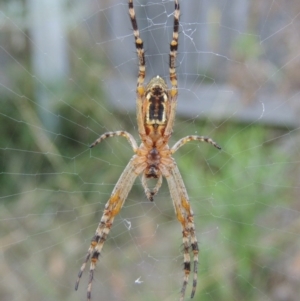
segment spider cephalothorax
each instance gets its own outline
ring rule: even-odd
[[[199,250],[195,230],[193,215],[186,189],[176,163],[172,156],[181,146],[190,141],[202,141],[207,142],[219,149],[220,148],[211,138],[193,135],[182,138],[171,149],[168,145],[172,132],[175,117],[177,100],[177,78],[175,66],[178,44],[179,19],[180,11],[178,0],[175,0],[173,35],[170,45],[169,64],[169,73],[171,88],[169,89],[166,83],[161,77],[157,76],[150,80],[147,86],[144,86],[145,72],[145,60],[143,42],[139,34],[132,0],[129,0],[129,13],[134,35],[139,64],[139,70],[137,82],[136,100],[137,106],[137,121],[139,134],[141,141],[140,147],[130,133],[123,131],[109,132],[100,136],[90,147],[93,147],[108,137],[121,136],[126,138],[132,147],[134,154],[121,175],[108,201],[87,253],[86,258],[80,269],[75,287],[77,291],[80,279],[88,261],[90,260],[90,274],[87,292],[87,299],[90,300],[94,271],[100,254],[115,217],[120,211],[137,176],[142,174],[142,184],[147,197],[151,202],[161,186],[163,177],[167,180],[177,219],[181,222],[184,252],[183,256],[184,264],[184,278],[179,301],[183,300],[191,268],[194,272],[191,297],[195,294],[197,284],[198,260]],[[150,177],[157,180],[155,187],[150,190],[147,181]],[[192,255],[194,265],[192,267],[190,254]]]

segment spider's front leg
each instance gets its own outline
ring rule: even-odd
[[[93,237],[84,262],[83,263],[78,274],[78,277],[75,286],[75,290],[77,290],[79,285],[80,280],[87,264],[89,260],[91,260],[90,265],[90,272],[88,285],[87,292],[87,300],[90,300],[91,298],[92,283],[94,275],[94,271],[101,251],[108,234],[113,223],[114,217],[117,214],[113,206],[115,202],[113,200],[115,199],[115,195],[112,195],[108,202],[106,203],[104,212],[95,234]]]
[[[193,256],[193,282],[192,287],[191,298],[194,297],[197,285],[198,261],[198,257],[199,249],[195,231],[195,228],[193,216],[193,212],[191,208],[187,192],[181,176],[175,161],[173,161],[173,164],[169,166],[164,166],[163,171],[163,176],[165,176],[168,183],[169,188],[175,211],[177,219],[181,223],[182,229],[182,235],[184,250],[183,258],[184,260],[184,277],[182,286],[181,293],[180,301],[183,301],[191,270],[191,266],[190,249],[191,249]]]
[[[120,177],[110,197],[105,206],[105,209],[90,245],[85,260],[81,266],[75,286],[75,290],[77,290],[79,285],[80,280],[88,261],[90,260],[90,273],[87,291],[87,300],[89,301],[91,298],[92,283],[95,269],[98,258],[101,252],[110,230],[113,223],[115,217],[120,211],[137,176],[146,167],[139,163],[136,154],[130,161],[127,165]]]

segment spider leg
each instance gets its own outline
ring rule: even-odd
[[[171,149],[171,154],[174,154],[177,150],[188,142],[192,141],[196,141],[205,142],[209,143],[215,147],[220,150],[221,148],[218,144],[211,139],[211,138],[203,136],[190,135],[183,138],[176,142],[174,146]]]
[[[147,184],[147,179],[144,173],[142,176],[142,185],[144,188],[145,193],[149,201],[150,199],[151,203],[153,201],[153,197],[156,195],[160,188],[162,184],[163,179],[161,173],[159,176],[157,180],[157,182],[154,188],[150,189]]]
[[[191,242],[191,246],[194,258],[193,277],[193,283],[191,295],[191,298],[193,298],[195,294],[197,285],[198,269],[198,261],[199,247],[198,242],[196,236],[195,229],[195,225],[193,220],[193,216],[191,216],[190,219],[190,228]]]
[[[144,85],[144,81],[146,72],[145,57],[144,52],[143,41],[140,36],[137,23],[135,12],[133,4],[133,0],[129,0],[128,4],[129,8],[129,14],[133,30],[135,40],[135,44],[138,58],[139,66],[138,64],[139,69],[138,73],[137,86],[137,122],[140,135],[145,135],[146,133],[144,124],[142,104],[145,91]]]
[[[128,194],[131,189],[136,178],[141,171],[143,167],[137,163],[137,157],[133,156],[120,177],[108,201],[105,206],[104,212],[102,216],[99,224],[93,237],[84,262],[81,267],[78,276],[75,286],[75,290],[77,290],[79,285],[80,280],[86,266],[87,262],[91,259],[90,268],[90,273],[87,291],[87,300],[91,300],[91,295],[92,283],[95,269],[97,261],[110,230],[113,223],[115,217],[119,212],[123,205],[126,198],[127,198]]]
[[[118,136],[122,136],[126,138],[131,146],[135,153],[138,147],[136,142],[133,136],[129,133],[125,131],[116,131],[114,132],[107,132],[103,134],[96,140],[90,145],[90,148],[92,148],[101,142],[105,139],[111,137]]]
[[[193,298],[196,290],[197,284],[198,262],[198,257],[199,249],[195,231],[193,216],[193,212],[191,208],[186,189],[179,171],[177,166],[175,162],[173,162],[173,166],[169,167],[167,172],[163,172],[163,174],[166,178],[169,188],[174,207],[178,221],[182,224],[182,229],[184,252],[184,274],[183,285],[182,285],[180,301],[184,300],[185,293],[188,282],[191,269],[190,246],[193,254],[193,284],[192,289],[191,298]]]
[[[176,60],[178,48],[179,27],[180,7],[178,0],[175,0],[175,7],[174,16],[173,31],[172,40],[170,44],[169,65],[169,75],[171,84],[170,95],[170,101],[169,116],[167,125],[165,131],[165,135],[167,136],[171,135],[174,122],[175,118],[177,102],[178,88],[178,84],[176,70]]]
[[[139,71],[137,83],[137,88],[143,90],[144,90],[143,83],[144,85],[145,73],[145,58],[143,45],[143,41],[140,37],[140,36],[136,19],[135,12],[132,0],[129,0],[128,4],[129,6],[129,12],[131,23],[133,28],[133,32],[135,39],[135,44],[137,52],[139,63]]]
[[[178,189],[181,196],[181,202],[182,206],[186,209],[187,228],[190,233],[190,239],[191,247],[193,255],[193,282],[192,287],[191,298],[193,298],[196,290],[197,285],[198,271],[198,265],[199,259],[198,261],[199,247],[195,230],[194,217],[193,219],[194,214],[191,207],[186,189],[182,178],[178,168],[176,164],[172,171],[174,179],[175,179],[177,189]]]
[[[172,40],[170,44],[169,65],[169,69],[171,85],[172,85],[171,94],[173,96],[178,93],[177,92],[177,85],[176,64],[176,59],[178,47],[179,27],[180,7],[178,1],[179,0],[175,0],[174,22],[173,27],[173,33]]]

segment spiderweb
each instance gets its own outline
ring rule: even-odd
[[[135,94],[137,63],[126,0],[86,1],[10,1],[0,1],[0,25],[2,33],[0,43],[1,142],[0,177],[0,300],[85,300],[88,272],[84,273],[78,291],[73,291],[76,277],[111,191],[133,152],[124,138],[111,138],[91,150],[87,146],[105,131],[126,130],[138,138],[135,113]],[[184,135],[195,134],[210,136],[222,146],[221,152],[206,144],[190,143],[179,150],[175,157],[187,188],[194,213],[197,235],[200,245],[199,279],[195,300],[298,300],[300,278],[299,147],[300,35],[300,5],[297,0],[235,1],[181,1],[180,39],[177,67],[179,86],[178,112],[171,145]],[[178,300],[183,276],[182,242],[180,225],[176,219],[167,187],[165,183],[152,204],[146,199],[139,180],[137,180],[121,212],[116,218],[96,269],[91,300]],[[168,80],[168,55],[172,29],[174,1],[134,1],[139,29],[145,45],[147,65],[147,80],[158,74]],[[191,292],[188,286],[186,300]]]

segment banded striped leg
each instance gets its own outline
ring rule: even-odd
[[[169,118],[165,131],[165,135],[167,136],[171,135],[174,122],[175,118],[177,102],[178,89],[178,85],[176,71],[176,61],[178,46],[179,28],[180,6],[178,2],[178,0],[175,0],[174,22],[172,40],[170,44],[169,65],[169,73],[171,85],[170,96],[171,96],[170,101],[170,109]]]
[[[144,81],[146,72],[145,59],[143,44],[143,40],[140,37],[134,8],[132,0],[129,0],[128,4],[129,6],[129,13],[135,39],[135,43],[139,64],[139,69],[137,83],[137,120],[139,132],[141,135],[145,135],[146,133],[143,120],[142,107],[142,103],[144,95],[145,90],[144,85]]]
[[[170,44],[169,65],[170,81],[172,86],[171,95],[174,96],[174,94],[177,94],[177,85],[176,64],[176,59],[178,47],[179,27],[180,7],[178,1],[179,0],[175,0],[174,22],[173,27],[173,33],[172,40]]]
[[[116,131],[114,132],[108,132],[103,134],[96,140],[90,145],[90,148],[92,148],[101,142],[105,139],[111,137],[118,136],[122,136],[126,138],[131,146],[135,153],[138,147],[136,142],[133,136],[129,133],[125,131]]]
[[[159,176],[157,180],[157,182],[154,188],[150,189],[147,184],[147,179],[144,173],[142,176],[142,184],[144,188],[145,193],[149,201],[150,199],[151,203],[153,201],[153,197],[156,195],[160,188],[162,184],[162,179],[163,181],[162,175]]]
[[[139,72],[138,76],[137,85],[138,89],[143,86],[145,77],[145,58],[144,54],[143,41],[140,37],[134,9],[133,2],[132,0],[129,0],[129,12],[131,23],[133,28],[133,32],[135,39],[135,44],[137,52],[139,63]]]
[[[203,136],[190,135],[183,138],[176,142],[174,146],[171,149],[171,154],[173,154],[181,147],[188,142],[192,141],[196,141],[205,142],[209,143],[215,147],[220,150],[221,148],[218,144],[211,139],[211,138]]]
[[[191,207],[186,189],[183,180],[177,166],[176,164],[172,171],[176,184],[177,189],[180,193],[181,203],[184,208],[185,208],[186,212],[186,221],[187,219],[186,231],[188,231],[190,236],[190,242],[191,250],[193,254],[193,282],[191,296],[192,299],[194,295],[196,290],[197,285],[198,269],[198,259],[199,249],[198,242],[196,236],[195,230],[194,217],[193,219],[194,214]],[[185,289],[183,284],[183,288],[185,292]],[[182,297],[182,299],[184,295],[184,291]]]
[[[191,295],[191,298],[193,298],[195,294],[197,285],[198,269],[198,259],[199,249],[198,242],[196,237],[194,219],[193,221],[193,216],[192,214],[189,218],[190,226],[191,245],[192,250],[194,259],[193,262],[194,260],[193,275],[194,273],[193,279],[193,283]]]
[[[108,201],[105,206],[105,209],[90,245],[85,260],[80,269],[77,280],[75,286],[75,290],[79,289],[78,288],[81,277],[85,269],[87,263],[91,258],[90,269],[90,274],[87,291],[87,300],[91,300],[91,293],[93,277],[97,261],[110,230],[113,223],[115,217],[119,212],[122,207],[127,196],[132,187],[135,180],[138,175],[142,170],[140,166],[136,163],[136,155],[130,161],[123,172],[118,181]]]
[[[180,301],[184,300],[185,293],[188,282],[191,269],[190,248],[191,247],[193,254],[193,284],[192,289],[191,298],[193,298],[196,290],[197,284],[198,262],[198,257],[199,249],[197,240],[195,232],[195,227],[193,217],[193,212],[190,205],[186,189],[183,182],[182,178],[177,167],[176,162],[171,168],[168,173],[164,173],[165,178],[166,177],[173,202],[176,214],[178,221],[182,224],[182,229],[184,252],[184,274],[183,285],[182,285]]]

